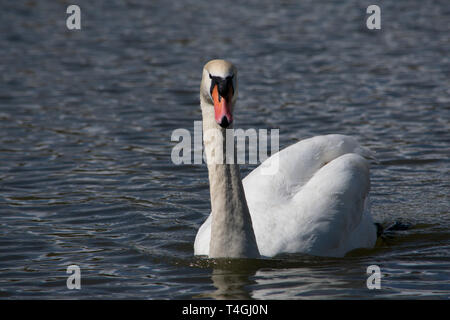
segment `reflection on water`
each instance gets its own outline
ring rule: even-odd
[[[213,285],[218,289],[210,295],[211,298],[218,299],[245,299],[247,300],[251,298],[250,294],[246,288],[247,285],[251,283],[249,279],[247,274],[237,274],[229,273],[223,270],[214,270],[211,277]]]
[[[65,2],[28,0],[2,3],[2,22],[7,28],[0,34],[0,252],[0,298],[131,298],[140,299],[207,298],[219,299],[404,298],[448,298],[450,294],[450,258],[449,169],[450,114],[448,1],[398,1],[382,4],[382,31],[374,32],[365,29],[365,10],[371,2],[356,1],[317,3],[311,0],[276,3],[269,1],[223,2],[175,1],[76,1],[82,12],[82,30],[74,32],[65,29]],[[372,166],[372,210],[376,220],[387,226],[398,220],[411,227],[387,234],[374,249],[355,252],[340,260],[288,255],[268,260],[219,264],[192,255],[195,233],[210,211],[207,171],[204,165],[174,165],[171,161],[171,131],[180,128],[190,129],[201,119],[198,94],[202,65],[214,57],[228,58],[239,67],[240,95],[235,115],[236,128],[280,129],[280,149],[302,138],[329,133],[351,134],[377,154]],[[82,290],[66,290],[67,267],[72,264],[80,265]],[[366,289],[367,265],[379,265],[382,271],[381,290]],[[223,11],[223,6],[233,9],[233,16],[209,14]],[[254,166],[244,166],[242,171],[245,176]]]
[[[215,288],[218,288],[214,292],[200,296],[203,298],[209,297],[215,299],[251,299],[251,295],[248,289],[249,285],[255,282],[250,280],[250,277],[254,275],[254,271],[250,272],[247,270],[235,270],[235,271],[223,269],[218,269],[214,268],[211,277],[212,282]]]

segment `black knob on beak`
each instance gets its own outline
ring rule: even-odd
[[[231,124],[228,120],[226,116],[223,116],[220,123],[219,124],[222,128],[226,128]]]

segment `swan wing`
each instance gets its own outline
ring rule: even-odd
[[[282,150],[269,158],[243,179],[243,183],[247,199],[249,201],[265,204],[283,203],[294,195],[323,167],[335,159],[347,153],[355,153],[365,158],[373,158],[373,154],[367,149],[361,147],[357,141],[352,137],[344,135],[332,134],[330,135],[318,136],[300,141]]]
[[[370,215],[368,196],[370,185],[369,165],[365,158],[374,157],[370,151],[361,147],[354,138],[342,135],[325,135],[303,140],[279,152],[249,174],[243,181],[246,196],[259,248],[262,255],[272,256],[282,252],[287,253],[299,252],[322,256],[343,256],[347,252],[355,248],[372,246],[376,240],[376,230]],[[263,174],[263,167],[275,167],[279,166],[275,174]],[[270,163],[279,161],[277,165]]]

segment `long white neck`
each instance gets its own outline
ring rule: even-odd
[[[235,164],[230,164],[230,159],[227,160],[225,149],[226,141],[226,133],[225,129],[218,127],[214,119],[214,107],[206,102],[201,100],[202,107],[203,123],[203,137],[209,176],[212,217],[210,247],[209,256],[212,258],[256,258],[260,256],[250,216],[240,175],[239,165]]]

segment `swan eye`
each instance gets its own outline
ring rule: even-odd
[[[230,75],[225,78],[224,78],[217,76],[211,76],[211,74],[209,74],[211,80],[210,93],[211,97],[214,88],[217,84],[220,96],[224,97],[228,95],[228,90],[230,87],[233,92],[234,92],[234,88],[233,79],[234,75]],[[220,102],[220,98],[219,96],[219,100]]]

